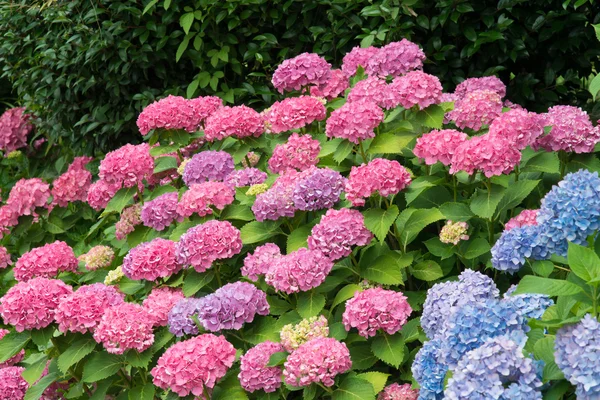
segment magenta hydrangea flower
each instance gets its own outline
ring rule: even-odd
[[[109,183],[101,179],[94,183],[90,185],[88,189],[87,196],[87,201],[90,206],[97,211],[104,209],[117,192],[122,187],[122,183]]]
[[[538,138],[532,147],[535,149],[542,148],[548,151],[556,151],[563,150],[568,152],[583,153],[588,153],[593,151],[595,144],[600,141],[600,129],[593,126],[588,114],[579,107],[569,106],[554,106],[549,109],[547,114],[544,115],[544,125],[553,127],[549,133]]]
[[[404,108],[408,109],[418,105],[421,110],[433,104],[437,104],[441,102],[442,89],[442,85],[437,77],[420,71],[412,71],[395,79],[389,88],[396,93],[397,101]]]
[[[90,157],[76,157],[66,172],[54,180],[52,189],[53,203],[61,207],[66,207],[69,202],[80,201],[86,201],[88,190],[91,184],[92,174],[84,167],[93,159]]]
[[[191,266],[198,272],[203,272],[210,268],[213,262],[219,259],[227,259],[237,254],[241,251],[242,245],[240,231],[227,221],[212,220],[202,224],[191,228],[181,236],[180,240],[176,245],[175,251],[177,262],[182,265],[187,266]]]
[[[295,207],[293,197],[294,189],[297,182],[312,170],[307,170],[300,172],[289,168],[286,172],[279,176],[271,188],[265,192],[258,194],[252,208],[254,214],[257,221],[272,220],[276,220],[281,217],[292,217],[295,211]]]
[[[468,135],[459,131],[451,129],[445,129],[443,130],[434,130],[421,136],[416,142],[413,152],[416,156],[425,160],[426,165],[432,165],[439,161],[445,165],[449,165],[457,147],[468,139]]]
[[[111,247],[102,245],[98,245],[93,247],[86,253],[78,257],[78,260],[84,262],[87,270],[92,271],[110,266],[113,260],[115,255],[114,251]]]
[[[1,363],[0,364],[0,370],[7,367],[12,366],[21,362],[23,359],[25,355],[25,351],[26,350],[22,349],[17,354],[5,361]],[[0,328],[0,340],[7,334],[10,332],[9,330]]]
[[[304,87],[311,86],[317,86],[322,87],[326,86],[331,74],[331,65],[325,59],[314,53],[303,53],[293,58],[284,60],[277,68],[274,73],[272,79],[273,86],[281,93],[285,91],[300,90]]]
[[[426,58],[424,53],[418,45],[405,39],[398,42],[393,42],[379,49],[373,56],[369,58],[366,68],[367,74],[371,76],[379,76],[384,78],[390,75],[394,77],[405,74],[410,71],[422,68],[423,62]]]
[[[318,163],[318,156],[321,150],[319,140],[313,139],[311,135],[300,135],[294,132],[285,144],[279,144],[275,146],[272,157],[268,160],[269,169],[275,173],[281,173],[290,168],[296,169],[301,171],[310,168]]]
[[[405,384],[401,385],[397,383],[393,383],[385,387],[383,391],[378,394],[377,400],[417,400],[419,396],[419,390],[415,389],[412,389],[410,384]]]
[[[164,278],[180,271],[182,267],[176,260],[176,242],[161,238],[156,238],[149,242],[142,243],[130,250],[123,260],[122,270],[126,277],[130,279],[137,280],[145,279],[151,281],[153,281],[159,278]]]
[[[124,302],[124,294],[119,292],[112,286],[108,286],[101,283],[94,283],[94,284],[82,286],[72,293],[62,299],[58,305],[55,315],[55,319],[59,326],[60,332],[81,332],[79,333],[93,332],[96,327],[100,322],[105,311],[109,308],[120,304]]]
[[[141,214],[142,204],[135,204],[131,206],[124,209],[121,213],[119,221],[115,225],[115,235],[118,240],[122,240],[127,237],[128,234],[134,231],[135,227],[136,226],[142,223],[141,218]]]
[[[381,79],[376,76],[373,76],[360,81],[352,88],[347,97],[348,102],[368,101],[375,102],[378,106],[387,110],[398,106],[400,99],[396,90],[394,90],[392,86],[387,84],[385,80]]]
[[[279,366],[267,367],[270,357],[275,353],[283,351],[281,344],[269,341],[265,341],[248,350],[240,359],[240,370],[238,378],[243,389],[251,393],[257,390],[263,390],[267,393],[275,392],[281,386],[282,380],[282,368]]]
[[[143,302],[143,306],[150,316],[153,321],[153,327],[162,326],[167,326],[169,312],[178,302],[180,300],[185,298],[182,290],[168,287],[160,287],[152,289],[148,297]]]
[[[508,231],[514,228],[526,226],[536,225],[538,224],[536,218],[539,211],[538,208],[534,210],[523,210],[520,214],[515,217],[511,218],[505,225],[505,231]]]
[[[149,314],[141,305],[123,302],[106,310],[94,332],[93,336],[96,342],[103,344],[106,351],[113,354],[123,354],[126,350],[133,349],[139,352],[143,351],[150,347],[154,342],[154,336],[152,328],[154,319]]]
[[[140,216],[144,226],[150,227],[158,231],[162,231],[175,221],[182,222],[184,217],[177,212],[178,202],[178,196],[177,192],[170,192],[159,196],[152,200],[145,203],[142,208]]]
[[[19,216],[15,210],[11,206],[7,205],[0,206],[0,238],[5,234],[9,232],[8,227],[16,226],[18,224],[18,220]]]
[[[4,151],[7,154],[15,150],[25,147],[27,144],[27,136],[33,131],[33,126],[30,121],[30,116],[24,113],[25,109],[24,107],[7,109],[0,117],[0,149]]]
[[[233,157],[224,151],[204,151],[194,155],[186,165],[184,170],[183,179],[187,186],[197,183],[201,183],[207,181],[222,181],[235,169]]]
[[[375,102],[369,101],[359,101],[357,102],[348,102],[338,109],[332,112],[326,123],[326,135],[330,137],[347,139],[357,145],[360,141],[375,137],[374,129],[384,120],[384,113]]]
[[[456,86],[454,93],[459,98],[463,98],[469,93],[480,90],[486,90],[494,92],[498,94],[501,98],[505,97],[506,93],[506,87],[502,81],[498,78],[494,76],[488,76],[486,77],[474,78],[470,78],[466,79],[462,82]]]
[[[99,171],[99,178],[111,184],[121,184],[125,187],[133,187],[142,185],[144,179],[148,179],[152,176],[154,168],[154,160],[150,153],[150,147],[146,142],[138,145],[127,144],[114,151],[107,153],[104,159],[100,162]]]
[[[490,124],[489,129],[489,134],[507,139],[511,144],[519,150],[523,149],[529,145],[533,144],[538,137],[544,133],[544,122],[540,115],[523,109],[513,109],[503,113]]]
[[[488,125],[502,113],[502,104],[500,96],[495,92],[488,90],[477,90],[466,94],[464,98],[459,101],[455,106],[454,110],[450,112],[450,117],[458,127],[462,129],[466,128],[470,128],[477,131],[484,125]]]
[[[463,170],[471,176],[475,170],[479,170],[488,177],[510,173],[521,160],[521,153],[512,143],[502,138],[485,134],[486,135],[472,137],[457,147],[452,158],[450,171],[451,175]]]
[[[204,131],[206,140],[210,141],[221,140],[231,136],[240,139],[247,137],[258,137],[265,132],[263,117],[256,111],[251,108],[244,105],[239,106],[231,107],[226,106],[219,109],[206,119],[206,125]]]
[[[281,291],[288,294],[309,290],[322,284],[333,267],[333,262],[319,251],[311,250],[305,248],[301,248],[289,254],[273,259],[265,276],[266,283],[274,287],[276,291]]]
[[[258,289],[250,283],[246,282],[235,282],[224,285],[213,293],[202,298],[202,302],[198,314],[198,319],[205,329],[212,332],[228,329],[239,330],[246,323],[251,323],[254,319],[255,315],[269,315],[269,308],[266,297],[266,293]]]
[[[194,114],[197,120],[197,126],[199,126],[211,115],[217,110],[223,107],[223,103],[222,99],[217,96],[201,96],[196,98],[188,100],[189,103],[194,110]]]
[[[300,387],[308,386],[312,383],[320,383],[328,387],[333,386],[335,376],[350,370],[352,365],[350,357],[350,353],[345,343],[339,341],[333,338],[316,338],[302,345],[289,355],[284,365],[284,372],[285,382],[291,386]]]
[[[78,261],[71,247],[64,242],[60,241],[47,244],[41,247],[35,248],[22,255],[16,263],[13,270],[16,281],[26,281],[35,277],[43,277],[50,278],[55,277],[62,272],[76,272],[78,267]]]
[[[342,94],[349,86],[349,81],[347,77],[342,70],[338,69],[331,70],[331,75],[325,86],[321,88],[313,85],[310,89],[311,96],[322,98],[329,100],[336,98]]]
[[[184,341],[178,342],[166,350],[164,354],[158,359],[157,364],[151,371],[154,385],[165,390],[170,390],[182,397],[191,394],[195,396],[203,397],[205,388],[211,389],[224,376],[235,361],[236,349],[222,336],[216,336],[212,334],[204,334]]]
[[[210,181],[197,184],[192,184],[188,190],[184,192],[176,208],[177,214],[183,217],[189,217],[195,213],[201,216],[212,214],[211,205],[220,210],[222,210],[234,201],[235,192],[231,185],[223,182],[217,182]]]
[[[374,47],[361,48],[357,46],[355,47],[343,57],[342,64],[341,68],[346,77],[350,77],[355,75],[359,65],[366,69],[369,61],[373,56],[379,52],[379,49]]]
[[[342,320],[347,331],[353,328],[357,328],[359,335],[368,338],[376,335],[379,329],[390,335],[398,332],[407,321],[408,317],[411,313],[412,309],[408,303],[406,297],[400,292],[378,288],[371,288],[363,291],[355,293],[353,297],[346,302],[346,308]]]
[[[311,234],[308,238],[308,248],[311,250],[318,250],[326,256],[335,261],[348,256],[352,251],[352,245],[364,246],[371,242],[373,235],[364,225],[364,216],[357,210],[344,208],[340,210],[329,209],[321,219],[319,223],[312,228]]]
[[[232,188],[248,186],[264,183],[268,177],[266,173],[256,168],[245,168],[234,171],[227,176],[223,182]]]
[[[257,247],[253,254],[249,253],[246,255],[241,271],[242,275],[253,281],[257,281],[260,275],[265,275],[267,272],[273,260],[282,256],[279,247],[273,243],[267,243],[267,244]]]
[[[322,101],[316,97],[310,96],[301,96],[299,97],[287,98],[274,104],[264,112],[264,117],[270,132],[276,134],[295,129],[299,129],[308,125],[315,121],[320,121],[325,119],[326,115],[326,110]]]
[[[338,172],[328,168],[312,168],[311,170],[307,170],[305,175],[295,183],[294,191],[292,196],[295,208],[299,210],[311,211],[331,208],[338,202],[345,185],[346,179]]]
[[[72,287],[59,280],[40,277],[24,282],[20,282],[10,288],[7,292],[0,300],[0,312],[5,324],[14,326],[17,333],[26,330],[45,328],[53,322],[55,313],[59,303],[63,298],[72,293]]]
[[[409,185],[411,181],[410,175],[407,170],[396,161],[379,158],[376,158],[368,163],[357,167],[353,166],[345,186],[346,199],[350,201],[353,206],[361,206],[365,204],[365,199],[377,192],[384,197],[398,193]]]
[[[0,398],[8,400],[23,400],[28,389],[29,385],[26,380],[22,377],[22,373],[26,370],[22,367],[11,366],[3,368],[0,368]]]
[[[6,204],[17,216],[28,215],[36,216],[35,209],[38,207],[43,207],[47,205],[50,194],[49,185],[38,178],[26,179],[22,178],[14,185],[9,194]]]
[[[0,269],[4,269],[13,264],[11,258],[11,257],[6,248],[2,246],[0,246]]]

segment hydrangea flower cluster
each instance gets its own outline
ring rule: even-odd
[[[419,137],[416,142],[413,152],[416,156],[425,160],[426,165],[432,165],[439,161],[446,166],[450,165],[453,156],[458,146],[465,142],[469,138],[465,133],[451,129],[434,130]]]
[[[460,129],[469,128],[476,131],[480,130],[483,125],[488,125],[500,115],[502,111],[502,104],[500,96],[495,92],[488,90],[477,90],[468,93],[456,104],[454,110],[450,112],[450,117]]]
[[[154,168],[154,160],[150,153],[150,147],[146,142],[138,145],[127,144],[116,150],[109,152],[100,163],[99,172],[99,178],[109,184],[120,184],[124,187],[142,187],[144,179],[148,179],[152,176]]]
[[[247,137],[258,137],[265,132],[263,117],[258,112],[249,107],[244,105],[230,107],[223,107],[217,110],[206,119],[205,127],[204,131],[206,140],[211,141],[222,140],[228,137],[234,137],[240,139]]]
[[[16,263],[13,269],[16,281],[26,281],[35,277],[55,277],[62,272],[76,272],[78,265],[78,261],[71,247],[64,242],[59,241],[47,244],[41,247],[35,248],[28,252],[23,254]]]
[[[268,162],[269,169],[275,173],[281,173],[290,168],[296,169],[300,171],[305,170],[317,164],[318,160],[318,155],[321,150],[320,144],[318,140],[314,139],[309,135],[300,135],[294,132],[285,144],[276,145],[272,155]]]
[[[326,338],[329,334],[328,320],[322,315],[316,317],[316,316],[303,320],[296,324],[288,324],[282,327],[280,331],[280,338],[281,344],[285,350],[291,353],[292,352],[305,343],[320,337]]]
[[[338,202],[347,180],[338,172],[328,168],[313,168],[306,171],[306,174],[296,182],[292,196],[295,208],[299,210],[312,211],[322,209],[328,209],[334,206]]]
[[[244,263],[241,269],[242,275],[253,281],[257,281],[260,275],[264,275],[267,273],[273,259],[281,257],[281,252],[278,246],[273,243],[268,243],[262,246],[258,246],[253,254],[248,253],[244,260]]]
[[[514,274],[525,264],[527,258],[540,259],[544,259],[549,255],[547,241],[540,226],[523,226],[504,231],[491,249],[492,259],[492,266],[496,269]]]
[[[178,204],[178,194],[175,192],[170,192],[161,195],[152,200],[145,203],[142,208],[140,216],[144,226],[150,227],[158,231],[162,231],[175,221],[182,222],[184,217],[177,212]]]
[[[13,264],[11,258],[11,257],[6,248],[2,246],[0,246],[0,269],[4,269]]]
[[[326,135],[329,137],[346,139],[356,144],[363,140],[375,137],[374,129],[384,120],[384,113],[375,102],[366,100],[363,101],[349,102],[332,112],[326,123]]]
[[[336,98],[342,94],[349,86],[348,78],[341,69],[335,69],[331,71],[330,77],[327,82],[327,83],[324,87],[312,86],[310,89],[310,94],[315,97],[322,98],[329,100]]]
[[[17,354],[5,361],[1,363],[0,364],[0,369],[18,364],[22,361],[25,355],[25,351],[24,349],[20,350]],[[10,332],[9,330],[0,328],[0,340]]]
[[[486,135],[472,137],[461,144],[456,148],[452,157],[451,164],[450,173],[455,174],[461,170],[471,175],[477,170],[483,172],[486,177],[496,176],[510,173],[521,160],[521,152],[515,147],[508,140],[501,137],[484,134]]]
[[[114,269],[109,271],[106,277],[105,276],[104,284],[107,285],[113,285],[118,283],[125,275],[122,270],[122,266],[119,266]]]
[[[240,231],[227,221],[212,220],[202,224],[191,228],[181,236],[180,240],[176,245],[175,253],[177,262],[183,266],[191,266],[198,272],[203,272],[212,266],[213,262],[219,259],[227,259],[237,254],[241,251],[242,245]]]
[[[142,306],[137,304],[124,302],[106,310],[95,330],[93,336],[96,342],[103,344],[106,351],[113,354],[122,354],[127,350],[134,349],[140,353],[150,347],[154,342],[154,336],[152,328],[154,320]]]
[[[300,90],[303,88],[310,86],[325,87],[331,75],[331,65],[323,58],[314,53],[303,53],[295,57],[284,60],[277,68],[274,73],[272,79],[273,86],[282,94],[287,91]]]
[[[197,335],[199,331],[197,324],[192,318],[193,317],[197,318],[197,314],[201,309],[203,305],[202,299],[196,298],[183,298],[178,301],[171,309],[168,314],[168,326],[170,332],[179,337],[183,336],[184,334],[189,335]]]
[[[383,197],[398,193],[410,184],[411,178],[407,170],[396,161],[377,158],[368,163],[357,167],[353,166],[345,186],[346,199],[350,201],[353,206],[363,206],[366,199],[376,192]]]
[[[243,389],[251,393],[257,390],[263,390],[267,393],[275,392],[281,385],[282,368],[280,366],[266,367],[272,354],[283,351],[283,347],[280,344],[269,341],[265,341],[248,350],[240,359],[240,370],[238,378]]]
[[[485,76],[487,77],[474,78],[470,78],[466,79],[462,82],[456,86],[454,93],[458,98],[463,98],[469,93],[480,90],[488,90],[497,93],[501,98],[505,97],[506,93],[506,86],[500,79],[495,76]]]
[[[103,180],[99,180],[89,186],[87,194],[87,201],[90,206],[97,211],[104,209],[117,192],[122,187],[122,183],[109,183]]]
[[[224,183],[233,188],[239,187],[250,186],[264,183],[268,177],[266,173],[256,168],[247,167],[243,169],[233,171],[225,178]]]
[[[419,399],[424,400],[437,400],[443,398],[444,384],[445,377],[448,371],[448,367],[440,361],[442,354],[441,341],[437,339],[426,341],[417,353],[411,369],[414,379],[418,382],[420,387],[419,394]]]
[[[244,168],[246,168],[255,167],[258,163],[260,159],[260,155],[252,151],[250,151],[245,155],[244,159],[242,159],[241,163]]]
[[[326,118],[326,110],[322,101],[316,97],[310,96],[302,96],[298,97],[288,98],[274,103],[269,109],[265,110],[264,115],[265,120],[270,132],[276,134],[295,129],[300,129],[310,124],[315,121],[320,121]]]
[[[349,52],[344,55],[341,68],[346,77],[350,77],[356,74],[357,69],[360,65],[363,69],[366,69],[368,62],[374,55],[378,53],[379,49],[375,47],[371,46],[366,48],[355,47]]]
[[[505,232],[514,228],[526,226],[537,225],[537,215],[539,210],[523,210],[520,214],[515,217],[511,218],[505,225]]]
[[[252,208],[254,214],[257,221],[263,221],[267,219],[272,220],[276,220],[281,217],[292,217],[296,210],[293,197],[295,187],[297,182],[308,175],[312,173],[315,169],[310,169],[300,172],[293,169],[289,169],[278,177],[272,187],[263,193],[258,194]]]
[[[377,400],[417,400],[419,396],[419,391],[411,388],[411,384],[402,384],[394,383],[385,387],[382,392],[379,393]]]
[[[129,233],[133,232],[136,226],[142,223],[141,216],[142,204],[136,204],[131,206],[124,209],[121,214],[119,221],[115,225],[115,236],[118,240],[122,240],[126,238]]]
[[[235,169],[234,165],[234,161],[231,155],[223,151],[204,151],[194,155],[185,167],[183,177],[184,182],[188,187],[196,183],[201,183],[207,181],[223,181]]]
[[[333,266],[333,262],[319,251],[311,250],[305,248],[301,248],[284,256],[273,259],[265,276],[266,283],[274,287],[276,291],[281,291],[288,294],[309,290],[318,286],[323,283]]]
[[[22,377],[22,373],[26,370],[22,367],[10,366],[8,367],[0,368],[0,398],[4,399],[19,400],[23,400],[29,387],[29,385],[26,380]]]
[[[36,216],[35,210],[39,207],[43,207],[47,205],[50,194],[49,185],[38,178],[25,179],[23,178],[15,183],[9,194],[6,205],[14,217],[15,219],[14,225],[16,225],[16,220],[19,216],[28,215]]]
[[[184,299],[183,291],[181,289],[177,289],[166,287],[159,287],[151,290],[151,291],[147,298],[143,301],[142,305],[153,321],[153,327],[162,326],[167,326],[169,311],[182,299]]]
[[[379,76],[384,78],[390,75],[394,77],[405,74],[410,71],[422,68],[423,62],[426,58],[424,52],[420,49],[418,45],[405,39],[398,42],[393,42],[381,48],[369,58],[366,68],[367,74],[371,76]]]
[[[267,191],[268,189],[268,185],[264,183],[260,184],[255,184],[249,187],[245,194],[249,196],[256,196]]]
[[[154,385],[166,390],[170,390],[182,397],[191,395],[203,397],[205,388],[213,388],[217,382],[224,376],[235,360],[236,349],[224,337],[211,334],[204,334],[184,341],[178,342],[172,346],[158,359],[157,364],[151,371]]]
[[[556,151],[563,150],[568,152],[583,153],[587,153],[592,152],[596,143],[600,142],[600,129],[593,126],[588,114],[579,107],[558,105],[550,108],[545,116],[545,120],[544,125],[553,127],[547,135],[539,137],[532,147],[536,148],[543,148],[549,151]]]
[[[517,287],[517,286],[513,284],[504,295],[503,299],[513,307],[521,315],[527,318],[541,319],[547,309],[555,303],[553,301],[548,295],[526,293],[522,294],[513,294]]]
[[[407,109],[417,106],[421,109],[427,108],[429,105],[441,103],[442,87],[441,83],[437,77],[420,71],[412,71],[395,79],[389,88],[395,92],[398,104]]]
[[[544,122],[540,115],[520,109],[513,109],[502,114],[492,121],[489,127],[489,134],[507,139],[510,144],[520,150],[522,150],[536,141],[536,139],[544,133]]]
[[[55,319],[59,326],[60,332],[81,332],[79,333],[93,332],[96,327],[100,322],[105,311],[109,308],[120,304],[124,302],[124,295],[111,286],[107,286],[101,283],[94,283],[94,284],[82,286],[72,293],[62,299],[58,305],[55,314]]]
[[[142,243],[130,250],[123,260],[122,268],[123,274],[130,279],[137,280],[145,279],[151,281],[153,281],[159,278],[164,278],[180,271],[182,267],[176,260],[176,242],[161,238],[156,238],[151,241]]]
[[[30,116],[24,113],[25,109],[24,107],[7,109],[0,117],[0,149],[4,151],[7,154],[24,147],[27,145],[27,136],[33,131],[33,126],[30,121]]]
[[[348,331],[352,328],[357,328],[359,335],[368,338],[376,335],[379,329],[390,335],[398,332],[407,321],[408,317],[411,313],[412,309],[408,303],[406,297],[400,292],[378,288],[374,288],[355,293],[353,297],[346,302],[346,307],[342,319],[346,330]]]
[[[211,205],[222,211],[228,205],[233,203],[235,194],[234,189],[228,184],[221,182],[208,181],[197,184],[192,184],[189,189],[183,193],[179,202],[176,207],[176,214],[182,217],[189,217],[195,213],[201,216],[212,214]],[[176,199],[178,193],[173,193]]]
[[[353,102],[368,101],[375,102],[380,107],[387,110],[397,107],[400,103],[399,94],[392,86],[387,84],[386,81],[375,76],[357,82],[356,84],[351,90],[347,97],[347,102]]]
[[[449,219],[440,231],[439,238],[442,243],[457,245],[462,240],[468,240],[470,235],[467,235],[469,225],[465,222],[453,222]]]
[[[86,201],[88,190],[91,184],[92,178],[92,174],[84,167],[93,159],[90,157],[76,157],[66,172],[54,180],[52,189],[53,203],[61,207],[66,207],[70,202],[79,201]]]
[[[373,235],[364,225],[364,216],[357,210],[345,208],[339,210],[329,209],[321,219],[319,223],[312,228],[311,234],[307,240],[309,250],[318,250],[326,256],[335,261],[348,256],[352,251],[352,246],[364,246],[371,242]]]
[[[111,247],[102,245],[98,245],[93,247],[86,253],[78,257],[78,260],[84,262],[87,270],[92,271],[110,266],[113,260],[115,255],[114,251]]]

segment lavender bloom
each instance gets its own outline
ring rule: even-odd
[[[425,343],[416,356],[412,366],[412,372],[415,379],[420,384],[419,396],[419,400],[438,400],[443,399],[443,392],[444,380],[449,367],[441,363],[442,347],[439,339],[434,339]]]
[[[145,203],[141,211],[141,219],[144,226],[150,227],[158,231],[162,231],[174,221],[183,222],[183,217],[177,213],[178,194],[175,192],[170,192],[159,196],[152,200]]]
[[[293,199],[296,209],[312,211],[320,209],[328,209],[334,206],[335,203],[339,201],[340,196],[345,186],[346,180],[339,172],[326,168],[315,169],[309,174],[296,182],[293,194]]]
[[[544,234],[546,226],[540,225],[533,225],[514,228],[509,230],[505,230],[491,249],[492,259],[492,265],[495,269],[508,272],[512,274],[520,270],[525,263],[527,258],[539,260],[548,258],[550,254],[547,246],[548,242],[548,237]]]
[[[194,155],[184,168],[183,179],[187,186],[197,183],[201,183],[207,181],[223,181],[234,169],[234,161],[230,154],[223,151],[204,151]]]
[[[261,222],[265,220],[276,220],[282,217],[293,217],[295,212],[294,202],[292,199],[292,189],[283,185],[270,188],[270,189],[265,192],[258,195],[252,207],[253,212],[257,221]]]
[[[526,318],[531,318],[540,319],[548,307],[552,306],[554,303],[552,299],[546,295],[540,294],[525,294],[513,295],[512,293],[516,290],[517,286],[513,284],[504,295],[504,301],[510,303],[516,310],[521,315]]]
[[[240,170],[236,170],[230,173],[224,180],[227,185],[233,187],[237,187],[250,186],[256,184],[260,184],[266,181],[267,177],[266,173],[256,168],[245,168]]]
[[[200,332],[195,322],[191,317],[199,312],[203,303],[202,299],[194,298],[185,298],[178,301],[168,314],[168,321],[169,331],[178,337],[185,335],[183,334],[192,335],[196,335]]]

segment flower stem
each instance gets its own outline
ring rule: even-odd
[[[364,163],[368,163],[368,159],[364,151],[362,140],[359,140],[359,148],[361,156],[363,159]]]

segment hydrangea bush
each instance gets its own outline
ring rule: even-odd
[[[183,98],[170,95],[148,106],[137,118],[141,142],[128,144],[99,158],[77,157],[36,178],[26,164],[42,157],[28,141],[28,116],[19,108],[0,119],[3,162],[15,174],[0,208],[0,388],[4,399],[292,399],[375,400],[597,398],[600,394],[598,322],[600,251],[600,164],[593,153],[600,138],[600,129],[579,107],[558,105],[539,115],[507,101],[505,84],[496,77],[468,78],[452,93],[443,93],[440,79],[427,73],[427,59],[420,46],[405,39],[381,47],[355,48],[335,67],[318,55],[305,53],[285,61],[272,74],[273,97],[280,99],[262,111],[243,105],[226,107],[218,97]]]

